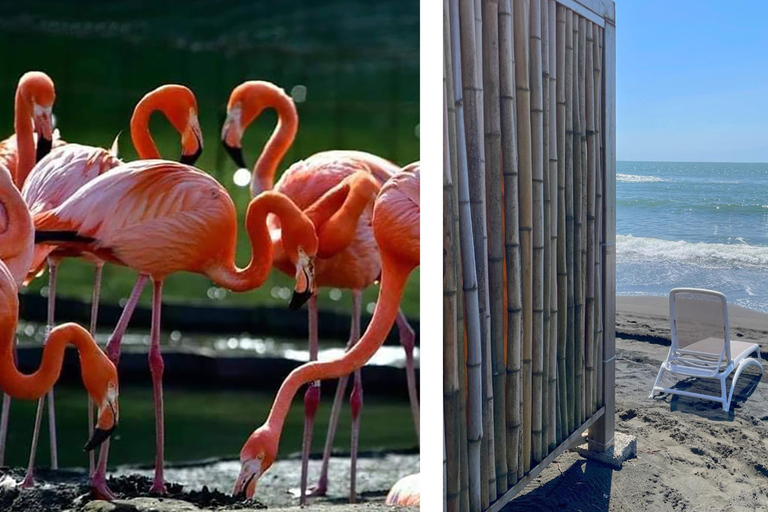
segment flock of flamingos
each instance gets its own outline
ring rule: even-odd
[[[79,352],[83,382],[89,396],[90,473],[93,493],[100,498],[113,499],[106,478],[109,439],[118,422],[118,373],[121,339],[147,280],[153,284],[149,364],[152,376],[156,425],[156,462],[152,492],[166,494],[164,478],[163,363],[160,347],[160,320],[163,280],[180,270],[202,274],[221,287],[243,292],[262,286],[272,266],[296,278],[291,307],[309,302],[310,361],[291,372],[280,387],[267,420],[248,437],[240,453],[241,470],[234,486],[234,495],[253,497],[258,479],[275,461],[283,425],[293,397],[306,383],[304,440],[302,454],[301,500],[327,492],[328,463],[342,398],[350,374],[355,374],[350,399],[353,418],[350,499],[355,500],[355,471],[362,402],[361,368],[375,353],[396,321],[406,354],[409,393],[417,434],[420,424],[413,361],[414,335],[399,307],[408,276],[419,263],[420,170],[418,161],[402,169],[384,159],[359,151],[324,151],[292,165],[273,186],[276,169],[298,132],[298,116],[293,101],[278,86],[262,81],[247,81],[232,90],[220,139],[237,165],[245,167],[241,146],[244,130],[268,107],[278,111],[278,124],[255,165],[245,224],[251,247],[251,260],[244,269],[235,264],[237,221],[235,205],[223,185],[193,165],[204,149],[195,95],[183,85],[166,85],[153,90],[138,102],[130,122],[131,138],[140,160],[124,164],[118,157],[115,143],[111,150],[61,141],[53,130],[52,111],[55,98],[54,82],[43,72],[28,72],[20,78],[15,99],[15,134],[0,143],[0,386],[5,393],[0,424],[0,465],[4,451],[11,398],[39,400],[29,464],[22,486],[31,486],[41,418],[47,393],[52,447],[52,466],[57,466],[53,386],[60,373],[65,347],[71,343]],[[21,374],[14,361],[19,288],[42,273],[46,263],[50,274],[48,333],[39,370],[30,375]],[[90,332],[75,323],[53,326],[57,264],[65,257],[80,257],[96,265]],[[352,327],[346,354],[334,361],[316,362],[318,349],[316,287],[333,286],[353,291]],[[106,262],[134,269],[139,276],[105,351],[94,340],[102,265]],[[319,484],[307,491],[307,467],[313,420],[320,398],[319,380],[339,378]],[[162,160],[148,129],[150,114],[159,110],[181,135],[181,161]],[[360,337],[361,292],[380,279],[379,295],[370,325]],[[387,502],[405,504],[418,502],[418,475],[400,480],[389,494]],[[92,450],[101,447],[97,462]]]

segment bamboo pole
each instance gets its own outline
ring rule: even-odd
[[[541,0],[531,0],[529,27],[530,31],[530,66],[532,177],[532,203],[533,289],[533,302],[532,333],[533,337],[532,358],[532,415],[531,438],[533,461],[539,463],[542,459],[542,391],[543,369],[543,216],[543,111],[541,68]]]
[[[499,9],[498,0],[485,0],[483,22],[484,60],[485,68],[484,72],[485,110],[486,130],[485,134],[487,183],[486,185],[489,234],[488,242],[489,274],[489,289],[491,309],[491,348],[493,403],[494,449],[496,494],[491,493],[491,500],[507,491],[506,419],[504,392],[505,387],[504,330],[504,238],[502,218],[501,131],[499,77],[499,48],[498,27]]]
[[[476,43],[480,41],[475,31],[480,13],[475,12],[476,3],[471,0],[461,0],[460,5],[466,9],[467,14],[462,10],[460,18],[462,57],[462,79],[464,88],[465,114],[470,201],[474,237],[475,259],[477,270],[478,288],[481,325],[481,366],[483,401],[482,410],[483,434],[481,452],[481,504],[486,509],[491,499],[491,492],[495,495],[495,464],[493,458],[493,393],[491,376],[490,339],[490,314],[488,288],[486,203],[485,198],[485,169],[482,161],[484,144],[483,137],[482,84],[479,79],[481,62],[477,61]]]
[[[542,457],[548,453],[549,426],[549,404],[550,400],[548,383],[550,354],[550,317],[552,269],[549,264],[551,256],[551,227],[550,220],[551,208],[549,166],[549,139],[550,135],[549,124],[549,49],[548,26],[548,0],[541,0],[541,35],[542,107],[543,127],[542,138],[543,214],[542,218],[543,226],[543,327],[542,354],[543,360],[542,369]]]
[[[453,192],[454,254],[456,280],[462,274],[461,259],[457,240],[459,235],[458,188],[458,161],[454,81],[455,73],[460,72],[453,67],[451,44],[451,6],[448,0],[444,0],[443,18],[444,50],[444,61],[446,81],[446,92],[449,163],[451,171],[451,180]],[[469,512],[469,494],[467,450],[466,399],[467,390],[466,381],[466,371],[463,294],[460,286],[456,285],[456,322],[455,326],[457,343],[456,364],[458,372],[458,418],[459,462],[459,512]]]
[[[584,279],[581,262],[581,249],[583,241],[582,210],[582,190],[581,183],[583,174],[582,169],[581,136],[582,127],[580,111],[581,111],[580,97],[581,82],[579,74],[580,46],[579,17],[574,14],[574,36],[573,40],[574,52],[574,78],[573,82],[574,126],[574,177],[573,188],[574,222],[574,330],[575,385],[574,425],[578,426],[582,423],[583,397],[584,386],[583,377],[584,355],[584,325],[582,319],[583,309]]]
[[[554,0],[549,0],[548,5],[549,63],[549,171],[550,211],[550,258],[546,263],[551,270],[550,310],[549,361],[549,418],[548,453],[556,448],[560,430],[556,415],[558,398],[557,391],[557,335],[558,325],[557,260],[558,224],[558,168],[556,102],[556,79],[557,75],[556,64],[556,9]]]
[[[576,380],[575,347],[575,262],[574,258],[575,250],[574,188],[574,134],[573,55],[573,12],[566,8],[565,86],[566,102],[566,140],[565,153],[566,165],[565,169],[566,225],[567,275],[567,332],[566,355],[567,395],[567,434],[571,434],[578,425],[575,420]]]
[[[586,381],[585,368],[586,330],[586,271],[587,249],[587,207],[586,188],[588,171],[586,127],[586,41],[586,19],[580,16],[579,24],[579,116],[581,151],[581,197],[581,208],[580,212],[581,216],[580,259],[582,283],[582,288],[581,292],[582,304],[579,317],[581,341],[580,346],[580,361],[582,379],[581,412],[579,419],[579,425],[586,420],[586,399],[584,382]]]
[[[565,7],[558,4],[556,10],[557,33],[556,37],[557,101],[557,153],[558,157],[557,168],[558,208],[557,217],[558,227],[557,262],[558,310],[557,349],[558,385],[559,402],[558,407],[558,418],[559,432],[557,440],[558,445],[569,433],[567,417],[566,347],[568,312],[568,303],[567,299],[568,289],[567,281],[566,216],[565,180],[566,154],[566,80],[565,76],[566,28],[566,18]]]
[[[479,299],[469,192],[469,175],[464,113],[462,75],[459,70],[463,70],[461,54],[463,45],[458,30],[460,16],[467,16],[467,8],[471,0],[462,0],[460,13],[458,0],[451,0],[451,60],[454,72],[454,102],[456,109],[456,119],[459,202],[460,238],[462,269],[462,288],[465,306],[465,321],[467,344],[466,370],[467,376],[467,446],[469,511],[474,512],[481,512],[481,444],[483,436],[482,421],[481,330],[480,303]]]
[[[519,238],[518,189],[518,160],[517,137],[515,118],[515,100],[516,93],[514,39],[511,0],[501,0],[499,14],[499,52],[501,131],[504,196],[505,243],[507,300],[507,334],[506,399],[508,488],[515,484],[522,469],[520,462],[521,397],[522,313],[520,244]]]
[[[532,200],[531,123],[529,77],[529,43],[528,2],[524,0],[514,0],[513,20],[514,24],[516,91],[516,108],[519,166],[519,223],[521,247],[522,276],[523,336],[523,392],[522,396],[523,426],[522,473],[526,473],[530,470],[531,448],[532,382],[531,367],[533,345],[532,340],[533,312],[533,284],[532,217],[533,213]]]
[[[586,115],[587,169],[586,186],[587,240],[586,247],[587,251],[585,317],[586,332],[585,351],[585,377],[586,415],[591,416],[595,409],[595,399],[596,377],[594,369],[594,355],[596,351],[594,298],[595,292],[595,216],[595,186],[596,164],[595,131],[593,53],[593,37],[592,22],[586,24],[586,53],[585,57],[586,73],[585,79],[586,93],[585,103]]]
[[[602,224],[603,212],[603,175],[605,167],[603,162],[602,141],[602,64],[603,54],[602,29],[596,26],[596,43],[594,47],[594,73],[596,116],[596,127],[597,161],[598,167],[596,175],[596,217],[597,257],[595,262],[596,290],[596,311],[598,348],[596,365],[597,369],[597,379],[596,402],[598,408],[602,406],[603,388],[603,312],[602,281],[603,271],[602,266],[603,228]]]
[[[444,270],[443,293],[444,297],[443,330],[444,345],[443,350],[443,373],[445,452],[445,491],[446,510],[450,512],[459,512],[460,463],[459,432],[457,347],[456,326],[456,266],[454,241],[456,237],[454,219],[454,194],[450,161],[448,131],[448,114],[447,105],[449,101],[447,81],[444,77],[444,184],[443,201],[444,205],[443,224],[444,236],[443,240]]]

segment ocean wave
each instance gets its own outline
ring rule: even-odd
[[[659,177],[653,176],[637,175],[617,173],[616,177],[618,182],[644,183],[655,182],[663,182],[668,180]]]
[[[618,261],[656,260],[673,261],[694,264],[701,266],[719,268],[768,268],[768,247],[743,244],[694,243],[683,241],[673,241],[644,237],[635,237],[631,235],[617,235],[616,239],[617,257]]]

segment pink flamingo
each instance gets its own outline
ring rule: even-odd
[[[251,196],[272,188],[277,167],[294,140],[298,127],[298,117],[294,103],[281,88],[265,81],[247,81],[233,89],[228,104],[227,117],[222,130],[222,140],[226,149],[237,165],[246,167],[242,152],[242,137],[246,128],[267,108],[274,108],[278,115],[278,124],[254,167],[251,184]],[[348,349],[359,340],[362,291],[377,280],[381,271],[381,264],[371,225],[371,205],[361,215],[345,220],[342,214],[337,217],[336,228],[346,230],[343,236],[354,234],[351,243],[320,253],[316,263],[318,285],[352,290],[352,323]],[[347,177],[361,171],[371,175],[382,185],[400,169],[385,159],[361,151],[325,151],[293,164],[282,176],[274,189],[285,194],[303,210]],[[405,350],[409,397],[417,436],[419,431],[419,410],[413,359],[415,336],[402,311],[398,311],[397,320],[401,343]],[[320,399],[319,381],[310,384],[305,395],[305,427],[302,448],[302,471],[300,489],[301,504],[306,504],[307,472],[314,419]],[[342,375],[338,383],[323,455],[320,479],[309,495],[317,496],[327,494],[328,466],[341,407],[342,396],[347,386],[349,375]],[[351,471],[350,498],[354,501],[362,393],[361,373],[356,370],[350,400],[352,416]],[[309,299],[309,346],[310,360],[316,360],[318,351],[317,302],[314,296]],[[277,251],[274,264],[279,270],[290,274],[291,267]],[[271,228],[279,234],[280,222],[270,218]],[[297,308],[302,301],[291,303]]]
[[[160,317],[163,281],[170,274],[183,270],[206,275],[217,285],[236,291],[246,291],[260,286],[267,277],[272,261],[272,243],[266,219],[268,214],[275,214],[281,219],[283,230],[283,249],[295,268],[296,294],[314,291],[314,261],[317,250],[317,239],[312,222],[284,195],[273,192],[264,193],[250,202],[245,223],[251,243],[252,257],[246,269],[237,268],[234,261],[236,246],[236,212],[234,204],[224,188],[210,176],[192,166],[161,160],[144,160],[122,165],[92,180],[56,208],[35,216],[36,239],[62,247],[91,253],[103,260],[132,268],[140,274],[140,280],[152,279],[154,285],[149,360],[152,375],[156,418],[156,465],[152,492],[166,494],[163,474],[164,444],[162,377],[164,366],[160,350]],[[99,493],[111,496],[104,480],[107,458],[103,449],[94,478]]]
[[[118,394],[116,367],[105,357],[92,338],[81,328],[74,324],[67,324],[52,330],[43,352],[43,361],[39,369],[32,375],[24,375],[19,373],[15,363],[13,339],[18,319],[18,288],[25,278],[33,256],[34,228],[28,208],[13,182],[10,172],[0,163],[0,223],[4,228],[0,234],[0,293],[4,297],[0,302],[0,325],[0,337],[2,341],[0,345],[0,386],[8,395],[24,399],[33,399],[42,396],[57,381],[66,344],[71,343],[77,347],[80,354],[84,382],[89,393],[99,405],[99,417],[96,429],[85,446],[89,452],[110,436],[116,426],[118,418]]]
[[[257,481],[273,463],[277,454],[281,434],[291,401],[303,384],[321,379],[339,378],[351,373],[365,364],[377,351],[394,323],[407,279],[414,268],[419,265],[420,257],[419,227],[420,211],[419,189],[420,175],[418,164],[412,164],[384,185],[375,203],[372,224],[382,263],[381,284],[373,318],[361,339],[340,358],[326,362],[309,362],[292,371],[280,387],[267,420],[249,436],[240,453],[241,469],[234,486],[234,495],[251,498],[255,492]]]
[[[43,158],[51,149],[52,145],[66,144],[59,139],[55,139],[52,120],[52,109],[55,99],[55,90],[53,82],[49,76],[42,72],[32,71],[24,74],[19,80],[15,97],[14,134],[0,142],[0,163],[9,170],[18,189],[21,189],[26,177],[37,161]]]
[[[84,185],[96,177],[123,163],[117,157],[117,138],[110,150],[79,144],[68,144],[55,149],[34,166],[23,185],[22,194],[33,215],[57,207]],[[194,94],[186,87],[179,85],[164,85],[149,92],[137,103],[131,121],[131,135],[140,158],[157,158],[159,155],[149,132],[149,118],[153,111],[161,111],[182,136],[181,160],[193,164],[202,149],[202,137],[197,115],[197,104]],[[53,250],[50,245],[36,245],[30,275],[30,279],[39,273],[47,259],[49,270],[49,284],[47,329],[51,329],[54,323],[57,271],[60,261],[65,257],[81,257],[93,263],[96,269],[93,289],[90,328],[91,335],[95,336],[103,261],[91,255],[64,249]],[[27,473],[22,486],[33,486],[33,472],[41,419],[45,397],[39,400]],[[58,467],[53,387],[48,394],[48,407],[52,465],[54,469]],[[89,434],[93,435],[93,408],[89,399]],[[89,468],[91,474],[94,470],[94,456],[92,451],[89,455]],[[10,400],[4,397],[3,412],[6,419]],[[0,434],[0,438],[4,439],[4,429]],[[7,428],[7,421],[0,427]]]

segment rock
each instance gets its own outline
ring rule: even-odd
[[[201,510],[195,506],[185,501],[163,498],[140,497],[124,500],[116,500],[109,502],[100,500],[89,502],[82,510],[85,512],[197,512]]]
[[[637,437],[617,432],[616,431],[613,446],[604,452],[599,452],[590,450],[587,443],[576,446],[572,449],[583,457],[604,463],[620,470],[624,461],[635,457],[637,453]]]

